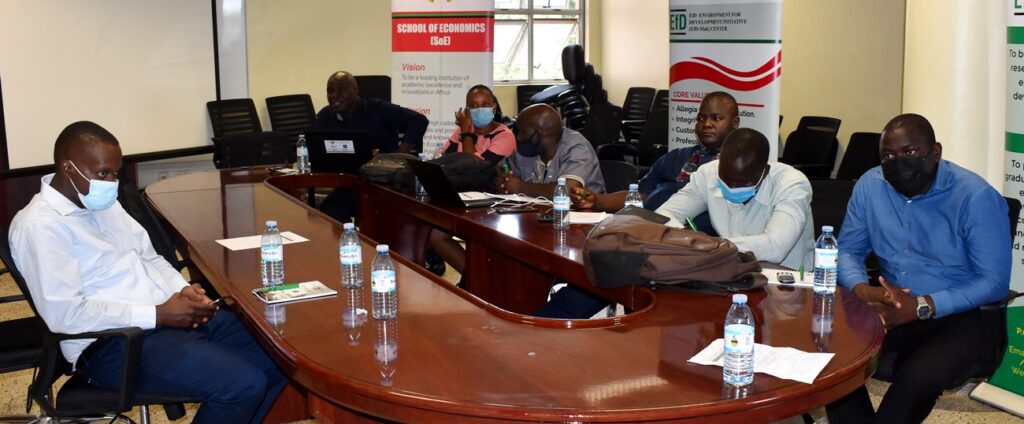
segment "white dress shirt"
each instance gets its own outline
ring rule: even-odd
[[[179,272],[156,253],[145,230],[117,203],[105,210],[95,211],[80,208],[49,185],[54,173],[43,177],[41,190],[12,220],[9,239],[15,264],[25,279],[37,310],[52,332],[70,334],[132,326],[150,330],[156,326],[156,305],[162,304],[172,295],[188,285]],[[66,359],[74,365],[82,351],[96,339],[62,341],[61,348]]]
[[[770,169],[753,198],[745,204],[735,204],[725,199],[717,185],[719,160],[702,165],[692,176],[689,183],[666,201],[656,212],[669,217],[670,221],[666,225],[681,227],[687,216],[691,218],[707,211],[714,229],[720,236],[730,240],[742,251],[752,251],[758,260],[780,264],[796,270],[799,266],[813,267],[814,240],[813,225],[810,205],[812,190],[809,181],[803,173],[783,163],[771,163]]]

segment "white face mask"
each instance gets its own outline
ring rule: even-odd
[[[85,207],[90,210],[103,210],[111,207],[117,198],[118,184],[118,180],[112,181],[97,180],[86,178],[77,167],[73,161],[69,161],[82,178],[86,179],[89,183],[88,195],[84,195],[79,191],[70,177],[69,180],[78,195],[80,200]]]

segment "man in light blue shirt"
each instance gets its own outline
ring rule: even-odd
[[[991,357],[999,342],[995,331],[1005,331],[1002,324],[981,313],[978,307],[1002,299],[1008,292],[1011,260],[1011,241],[1005,200],[982,177],[941,158],[942,146],[936,142],[931,124],[921,115],[905,114],[892,119],[883,130],[880,146],[881,166],[871,169],[858,181],[850,200],[839,243],[838,279],[841,285],[855,293],[877,311],[887,330],[881,355],[896,355],[891,384],[876,414],[863,387],[828,407],[831,422],[921,422],[927,417],[941,391],[961,385],[968,378],[990,374],[996,365]],[[881,266],[880,288],[869,285],[863,262],[871,251],[878,256]]]

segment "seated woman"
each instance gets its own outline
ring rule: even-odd
[[[434,157],[456,152],[469,152],[474,154],[481,160],[496,164],[506,157],[514,153],[516,146],[515,136],[509,128],[499,122],[501,118],[501,108],[491,89],[484,85],[476,85],[469,89],[466,98],[466,107],[455,112],[456,128],[451,136]],[[429,247],[461,274],[465,267],[465,252],[461,245],[452,239],[451,235],[434,228],[429,237]]]

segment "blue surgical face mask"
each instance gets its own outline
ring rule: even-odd
[[[88,194],[82,195],[75,185],[73,181],[69,178],[83,205],[90,210],[104,210],[112,206],[117,199],[118,181],[107,181],[90,179],[84,176],[72,161],[72,165],[79,174],[89,182],[89,187]]]
[[[495,114],[493,107],[482,107],[480,108],[470,108],[471,119],[474,127],[481,128],[488,126],[494,119]]]
[[[722,193],[723,197],[728,201],[735,204],[742,204],[750,200],[756,194],[757,188],[763,179],[765,174],[763,171],[760,179],[752,186],[747,187],[731,188],[719,178],[717,184]]]

